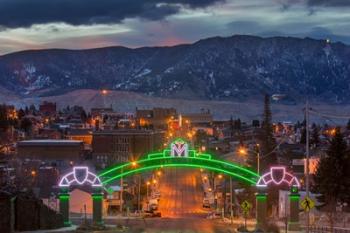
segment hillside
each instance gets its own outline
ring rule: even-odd
[[[150,96],[198,100],[213,100],[240,101],[261,99],[263,93],[287,95],[285,101],[292,103],[302,102],[306,94],[312,99],[334,103],[349,103],[350,98],[350,47],[341,43],[330,44],[320,40],[277,37],[269,38],[263,38],[251,36],[234,36],[226,38],[217,37],[201,40],[193,44],[170,47],[160,47],[131,49],[123,47],[113,47],[85,50],[70,50],[54,49],[48,50],[26,51],[0,56],[0,86],[23,97],[60,95],[71,91],[81,89],[98,89],[105,88],[113,90],[138,92]]]

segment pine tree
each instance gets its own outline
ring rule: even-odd
[[[231,115],[230,122],[230,137],[233,138],[234,134],[234,125],[233,118]]]
[[[319,129],[317,125],[313,124],[312,129],[311,140],[311,144],[312,144],[316,147],[319,143],[320,142],[319,133]]]
[[[258,120],[252,120],[252,126],[256,128],[260,127],[260,121]]]
[[[300,143],[302,144],[306,144],[306,129],[307,128],[303,127],[301,132]]]
[[[25,115],[25,111],[21,108],[18,112],[18,119],[21,120]]]
[[[334,214],[336,206],[338,202],[345,203],[343,202],[349,203],[350,199],[350,182],[349,173],[350,175],[349,153],[346,142],[343,137],[338,127],[334,136],[331,141],[330,145],[327,151],[327,156],[323,157],[320,161],[318,165],[314,179],[315,183],[313,187],[313,191],[321,195],[317,197],[317,198],[320,203],[322,203],[321,207],[329,213],[331,227],[333,226],[332,217]]]
[[[7,106],[5,105],[0,105],[0,131],[6,132],[8,128],[9,128],[10,124],[7,114]]]
[[[20,126],[21,129],[27,133],[31,133],[30,132],[32,128],[32,122],[31,120],[27,118],[23,118],[21,121]]]
[[[84,109],[81,111],[80,117],[82,122],[85,124],[87,121],[88,116],[87,115]]]
[[[261,154],[263,158],[260,162],[261,172],[268,170],[270,166],[276,164],[277,162],[277,157],[275,152],[273,152],[276,146],[276,142],[274,137],[273,135],[272,116],[270,106],[270,99],[268,95],[265,95],[264,100],[264,109],[262,125],[261,124],[262,131],[260,136],[261,144],[261,149],[260,147]]]
[[[234,121],[234,129],[239,130],[241,130],[241,121],[239,117],[238,119]]]
[[[347,123],[347,130],[350,130],[350,118]]]

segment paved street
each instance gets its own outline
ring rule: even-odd
[[[160,181],[160,185],[161,197],[159,206],[159,210],[162,214],[163,217],[182,217],[190,215],[193,217],[203,217],[207,214],[207,210],[202,209],[203,192],[201,187],[200,178],[200,172],[192,169],[187,169],[173,168],[171,169],[166,169],[165,172]]]
[[[138,219],[117,221],[113,224],[120,223],[129,227],[129,232],[150,232],[154,233],[158,232],[175,233],[192,233],[196,232],[201,233],[209,233],[234,232],[232,227],[228,224],[219,219],[215,220],[211,220],[206,218],[208,210],[202,208],[202,201],[203,195],[200,180],[200,172],[193,169],[174,168],[164,170],[163,174],[160,180],[160,186],[161,196],[159,210],[162,214],[162,218],[148,218],[144,220]]]

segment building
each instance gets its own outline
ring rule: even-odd
[[[155,129],[166,129],[168,124],[169,119],[171,119],[171,117],[175,117],[177,115],[176,110],[175,108],[154,108],[150,110],[144,110],[136,109],[136,121],[138,126],[145,127],[150,126],[154,128]]]
[[[63,166],[74,163],[78,163],[83,160],[84,150],[84,146],[82,141],[72,140],[52,140],[29,140],[21,141],[17,143],[17,158],[24,160],[38,160],[50,163],[55,163],[58,167]]]
[[[39,109],[40,113],[45,116],[52,116],[56,114],[56,103],[55,103],[44,101],[41,105],[40,103]]]
[[[139,129],[119,129],[121,130],[99,131],[95,131],[93,134],[92,145],[93,155],[93,159],[96,165],[103,167],[117,163],[133,160],[138,158],[150,152],[156,151],[161,149],[163,145],[164,141],[164,131],[158,131]]]
[[[92,130],[90,129],[70,129],[67,134],[68,139],[71,140],[83,141],[85,145],[91,145],[92,143]]]
[[[113,114],[114,112],[112,108],[91,108],[91,116],[94,118],[98,117],[103,118],[104,115]]]
[[[192,125],[205,126],[211,126],[213,122],[213,117],[209,110],[205,111],[203,110],[199,113],[194,113],[186,114],[182,115],[183,121],[189,121]]]

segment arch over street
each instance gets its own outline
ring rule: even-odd
[[[115,180],[135,174],[160,168],[175,167],[201,168],[228,175],[241,182],[251,185],[256,185],[256,184],[260,177],[257,173],[246,167],[224,160],[214,159],[210,154],[202,153],[198,153],[194,150],[189,148],[189,144],[181,139],[177,139],[172,143],[170,144],[170,148],[163,150],[162,152],[149,154],[139,160],[116,165],[106,169],[99,174],[99,176],[103,185],[107,185]]]

